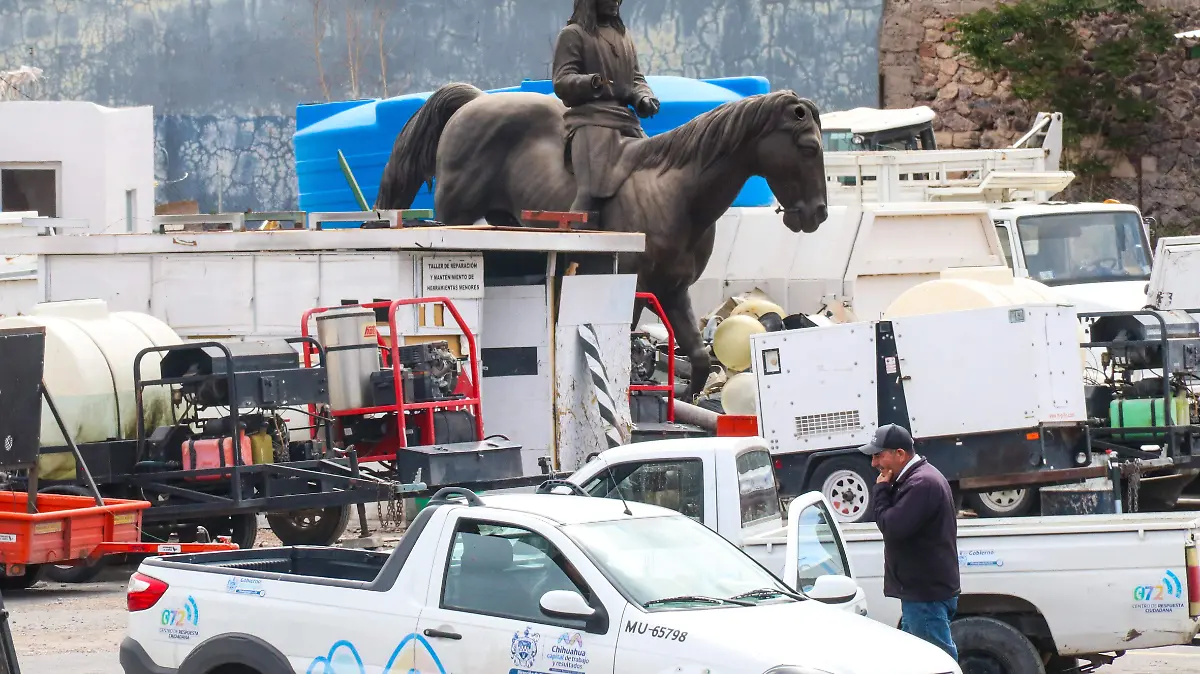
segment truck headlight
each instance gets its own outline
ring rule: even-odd
[[[780,665],[769,670],[764,674],[833,674],[827,671],[808,667],[788,665]]]

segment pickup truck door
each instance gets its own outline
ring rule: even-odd
[[[441,663],[441,672],[474,672],[580,674],[613,674],[615,649],[626,601],[563,533],[518,513],[479,517],[466,512],[453,514],[447,523],[434,563],[427,599],[418,621],[417,634],[428,640]],[[598,627],[578,619],[553,618],[542,613],[538,600],[549,590],[578,591],[593,608],[603,607],[609,619]]]
[[[787,544],[783,581],[794,589],[805,592],[811,591],[818,577],[829,575],[844,576],[852,580],[856,577],[846,551],[840,525],[828,502],[820,492],[810,492],[794,498],[788,506]],[[851,602],[855,611],[866,616],[866,595],[859,587]]]

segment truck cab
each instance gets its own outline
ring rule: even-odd
[[[1146,305],[1146,286],[1151,276],[1152,253],[1149,241],[1148,221],[1135,206],[1113,202],[1098,203],[1012,203],[992,209],[992,217],[1008,264],[1016,276],[1034,280],[1054,288],[1075,304],[1079,311],[1135,310]]]
[[[836,111],[823,114],[821,119],[822,127],[823,145],[826,152],[850,151],[925,150],[937,150],[936,143],[932,126],[936,113],[926,105],[905,109],[877,109],[862,107],[844,111]]]
[[[781,500],[768,442],[760,437],[710,437],[641,442],[604,451],[567,479],[591,496],[648,503],[680,512],[723,536],[793,588],[822,601],[861,615],[867,615],[866,595],[856,582],[839,524],[828,501],[818,492],[804,493],[786,503]]]

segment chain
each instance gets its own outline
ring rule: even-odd
[[[394,492],[390,492],[387,501],[376,502],[377,512],[381,531],[396,532],[401,531],[405,527],[404,506],[403,500],[398,498]],[[399,477],[393,471],[393,478]]]
[[[390,494],[386,504],[387,504],[385,513],[384,501],[376,502],[378,518],[381,530],[392,532],[400,531],[403,527],[404,520],[403,511],[403,502],[397,499],[395,494]]]
[[[1126,501],[1128,505],[1128,512],[1133,513],[1138,512],[1138,499],[1142,467],[1142,459],[1134,459],[1134,466],[1133,471],[1129,477],[1127,487]]]

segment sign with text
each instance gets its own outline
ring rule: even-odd
[[[482,299],[484,295],[483,255],[468,255],[464,256],[423,256],[422,297],[445,297],[453,299]]]

